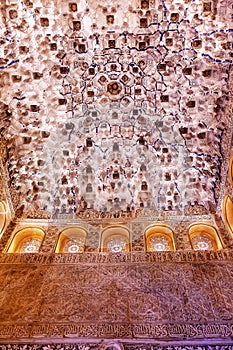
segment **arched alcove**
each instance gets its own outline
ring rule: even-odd
[[[7,219],[7,209],[6,205],[2,200],[0,203],[0,238],[5,228]]]
[[[175,247],[173,233],[172,229],[168,226],[164,224],[156,224],[146,229],[145,234],[146,243],[146,247],[147,251],[151,252],[156,251],[174,251]]]
[[[42,242],[44,238],[44,232],[41,228],[33,227],[28,227],[20,230],[16,232],[11,242],[10,246],[8,250],[8,253],[38,253]]]
[[[222,249],[222,245],[217,231],[215,227],[209,224],[205,223],[193,223],[189,228],[189,235],[192,247],[195,250],[218,250]]]
[[[104,252],[111,252],[115,253],[120,252],[126,252],[130,251],[130,238],[129,231],[125,228],[121,226],[114,226],[106,228],[102,233],[101,242],[101,251]]]
[[[233,238],[233,202],[230,197],[231,196],[227,196],[224,198],[223,205],[223,216],[225,224],[227,228],[227,229]]]
[[[70,227],[63,229],[59,236],[55,251],[57,253],[81,253],[84,251],[85,247],[86,236],[86,232],[83,228],[79,227]]]

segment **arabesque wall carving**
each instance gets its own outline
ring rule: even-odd
[[[207,252],[143,253],[107,254],[103,253],[69,254],[1,254],[0,259],[0,338],[9,339],[14,334],[14,338],[49,337],[87,337],[102,338],[181,339],[226,338],[233,337],[233,306],[232,297],[233,275],[233,252],[228,251]]]
[[[127,344],[117,343],[117,347],[112,344],[105,344],[101,343],[92,343],[58,344],[14,344],[0,345],[0,350],[42,350],[46,349],[51,350],[98,350],[110,349],[135,350],[232,350],[233,346],[225,344],[226,345],[164,345],[166,346],[147,344]]]

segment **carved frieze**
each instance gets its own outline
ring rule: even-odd
[[[182,262],[193,263],[204,263],[214,261],[224,261],[233,260],[233,250],[211,251],[189,251],[155,252],[137,252],[109,253],[86,252],[79,254],[53,254],[49,253],[25,254],[12,254],[4,253],[0,254],[0,264],[51,264],[49,263],[58,264],[111,264],[126,263],[124,264],[133,263],[178,263]]]
[[[176,345],[155,345],[150,343],[145,344],[111,343],[105,343],[102,341],[97,343],[86,343],[64,344],[11,344],[0,344],[0,350],[62,350],[108,350],[106,349],[116,350],[120,349],[125,350],[233,350],[233,345],[230,345],[230,343],[222,345],[213,344],[197,345],[184,345],[180,344]]]
[[[206,253],[189,252],[157,253],[122,253],[118,254],[98,253],[70,254],[0,254],[0,338],[8,339],[15,338],[65,338],[91,337],[95,338],[156,339],[160,340],[221,338],[226,339],[233,337],[233,306],[232,297],[233,275],[233,253],[230,251]]]

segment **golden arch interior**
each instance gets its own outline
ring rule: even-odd
[[[232,237],[233,237],[233,202],[230,196],[227,195],[224,199],[223,204],[223,218],[225,222],[227,228]]]
[[[221,250],[222,248],[222,244],[221,242],[216,228],[208,224],[204,223],[196,223],[192,225],[191,225],[189,229],[189,234],[192,247],[195,250]]]
[[[0,202],[0,239],[4,231],[7,221],[7,208],[5,203],[4,202]]]
[[[145,232],[146,244],[146,248],[148,252],[157,251],[170,251],[168,250],[174,251],[175,249],[175,245],[174,241],[173,232],[171,228],[169,226],[165,225],[154,225],[146,230]]]
[[[121,226],[114,226],[116,227],[111,227],[107,228],[102,232],[101,243],[101,251],[104,252],[116,252],[114,253],[121,252],[129,252],[130,250],[130,238],[129,231],[125,228]]]
[[[57,253],[79,253],[83,252],[85,248],[86,232],[85,230],[79,227],[71,227],[64,229],[60,234],[58,240],[55,251]]]
[[[218,232],[217,228],[208,223],[195,222],[188,227],[186,234],[190,242],[190,249],[199,250],[218,250],[223,249],[222,241]],[[129,252],[135,243],[132,239],[132,233],[127,227],[120,225],[115,225],[104,229],[99,236],[98,249],[102,252]],[[144,234],[145,248],[147,252],[176,251],[175,237],[176,236],[172,228],[166,224],[156,223],[146,228]],[[81,226],[71,226],[63,229],[60,233],[58,231],[57,241],[53,248],[55,253],[84,253],[88,247],[86,244],[89,236],[89,232]],[[35,227],[25,227],[17,230],[10,242],[6,251],[10,253],[28,252],[39,252],[41,244],[46,236],[45,232],[41,228]],[[233,202],[226,197],[227,205],[233,206]],[[229,229],[231,230],[232,221],[229,221]],[[229,216],[226,219],[231,220]]]
[[[8,249],[8,253],[35,253],[39,252],[40,247],[44,237],[44,232],[41,228],[33,227],[27,227],[29,228],[24,228],[20,230],[15,233],[10,245]]]

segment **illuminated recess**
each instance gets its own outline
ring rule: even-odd
[[[41,246],[41,241],[38,239],[30,239],[30,238],[28,239],[22,243],[20,250],[20,253],[35,253],[39,252],[40,244]]]
[[[216,228],[208,224],[204,223],[196,223],[192,225],[191,225],[189,229],[189,234],[192,247],[195,250],[218,250],[222,249],[222,245],[217,232]]]
[[[232,237],[233,237],[233,202],[230,197],[231,196],[227,196],[224,198],[223,205],[223,216],[225,224],[228,230]]]
[[[55,252],[58,253],[81,253],[84,251],[85,247],[86,236],[86,232],[83,228],[79,227],[70,227],[65,229],[60,233],[58,241]]]
[[[9,253],[38,253],[42,242],[44,237],[44,233],[42,229],[34,227],[29,227],[20,230],[15,234],[13,239],[8,250]]]
[[[146,245],[147,251],[151,252],[158,251],[173,251],[175,250],[175,246],[174,242],[173,233],[172,229],[166,225],[160,224],[156,224],[146,230],[145,234],[146,238]]]
[[[104,230],[102,234],[101,247],[101,251],[106,252],[118,253],[121,252],[127,252],[130,250],[129,243],[129,232],[126,228],[119,226],[113,226],[115,227],[110,227]]]

